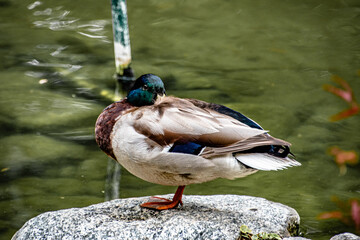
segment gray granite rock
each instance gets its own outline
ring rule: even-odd
[[[172,210],[158,211],[140,208],[139,204],[147,201],[148,197],[121,199],[114,200],[82,208],[76,208],[44,213],[30,220],[13,236],[12,240],[29,239],[52,239],[237,239],[241,225],[246,224],[255,234],[261,232],[276,233],[284,237],[297,232],[300,220],[298,213],[290,207],[261,198],[247,196],[227,195],[215,195],[211,196],[183,196],[184,206]],[[166,195],[161,197],[171,198],[173,195]]]
[[[283,240],[311,240],[311,239],[300,237],[285,237],[287,238],[283,238]]]
[[[334,236],[329,240],[360,240],[360,237],[354,234],[350,233],[344,233],[340,234]]]

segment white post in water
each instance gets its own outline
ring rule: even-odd
[[[115,59],[117,78],[118,82],[120,83],[123,90],[128,90],[131,86],[134,80],[134,75],[132,69],[130,68],[131,60],[131,56],[130,37],[128,25],[126,0],[111,0],[112,15],[113,25],[114,45]]]
[[[130,89],[135,79],[132,69],[130,68],[131,60],[131,55],[130,40],[127,16],[127,11],[126,0],[111,0],[112,17],[114,42],[114,48],[116,69],[117,87],[115,94],[122,94]],[[105,190],[105,200],[110,200],[114,199],[119,198],[120,179],[121,169],[120,165],[112,159],[108,158],[107,176]],[[118,88],[120,84],[121,89]]]

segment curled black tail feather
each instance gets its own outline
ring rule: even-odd
[[[288,156],[290,152],[290,148],[287,146],[280,146],[276,145],[278,146],[272,146],[272,150],[270,151],[269,152],[270,155],[275,155],[273,156],[284,158]]]
[[[290,154],[292,157],[296,157],[290,152],[290,148],[288,146],[276,145],[269,145],[265,146],[259,146],[243,151],[237,153],[267,153],[276,157],[285,158]]]

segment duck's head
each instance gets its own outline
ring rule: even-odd
[[[165,94],[165,90],[164,85],[160,77],[157,76],[152,74],[146,74],[141,76],[135,81],[134,85],[127,95],[127,101],[131,104],[135,106],[139,106],[150,105],[154,104],[158,97],[158,96],[162,96]]]

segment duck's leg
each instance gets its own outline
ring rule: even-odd
[[[154,199],[159,200],[161,201],[151,201],[144,203],[140,205],[141,207],[159,210],[163,210],[170,209],[177,207],[180,203],[182,206],[182,197],[185,186],[179,186],[172,200],[167,199],[163,198],[155,197],[151,197]]]

